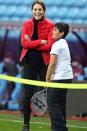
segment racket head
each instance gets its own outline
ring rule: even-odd
[[[43,90],[39,92],[35,93],[31,99],[30,106],[32,113],[37,116],[42,116],[46,113],[47,109],[47,98],[46,94],[47,96],[46,92],[47,94],[46,89]]]

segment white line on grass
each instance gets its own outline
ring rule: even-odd
[[[15,123],[21,123],[24,122],[20,120],[16,120],[8,119],[9,120],[4,119],[0,119],[0,121],[3,121]],[[67,127],[76,128],[82,128],[83,130],[83,128],[87,129],[87,126],[81,126],[75,125],[67,124]],[[29,123],[35,124],[48,125],[50,125],[50,123],[45,122],[47,123],[35,122],[31,122]]]

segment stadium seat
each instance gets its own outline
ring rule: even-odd
[[[87,19],[87,7],[85,8],[80,8],[80,10],[77,16],[77,18],[82,19]]]
[[[83,23],[81,24],[87,24],[87,18],[85,18]]]
[[[6,4],[5,1],[6,0],[0,0],[0,5]]]
[[[87,32],[81,32],[83,31],[79,32],[78,33],[78,34],[86,44],[87,42]]]
[[[15,15],[15,14],[17,11],[17,7],[13,5],[9,5],[8,7],[7,5],[4,16],[8,16],[9,17]]]
[[[63,0],[54,0],[56,1],[52,1],[52,5],[59,6],[60,6],[64,5],[65,1]]]
[[[82,7],[86,7],[87,5],[87,0],[81,0],[81,2],[78,1],[80,0],[76,0],[75,2],[75,6]]]
[[[27,1],[29,0],[23,0],[25,1],[19,0],[14,0],[14,2],[13,3],[17,5],[28,5],[31,1],[32,0]]]
[[[17,21],[17,22],[21,21],[22,23],[22,18],[21,18],[17,16],[13,16],[9,17],[10,21]]]
[[[10,100],[8,103],[7,109],[8,108],[10,110],[19,110],[19,102],[17,101]]]
[[[9,38],[19,38],[20,32],[20,30],[9,30],[8,35]]]
[[[69,24],[72,23],[72,20],[68,18],[65,18],[60,20],[62,21]]]
[[[46,12],[46,16],[49,18],[51,18],[55,17],[58,11],[58,8],[54,6],[50,6],[52,7],[47,8]],[[55,14],[55,15],[54,16],[54,14]]]
[[[0,101],[1,103],[4,99],[4,96],[6,91],[7,85],[7,81],[5,80],[1,80],[0,78]]]
[[[71,6],[71,7],[75,5],[75,0],[65,0],[64,3],[65,6]]]
[[[0,38],[2,38],[5,34],[6,30],[4,29],[0,29]],[[1,66],[1,62],[0,64]],[[0,68],[1,68],[1,67],[0,66]]]
[[[23,16],[25,12],[25,6],[18,6],[12,5],[14,6],[10,6],[6,7],[6,11],[5,16],[7,15],[8,17],[15,16]],[[21,11],[18,11],[19,10]]]
[[[77,77],[77,81],[84,81],[84,75],[78,75]]]
[[[66,7],[57,7],[56,5],[57,10],[56,8],[55,14],[54,12],[56,19],[58,17],[59,18],[63,18],[67,17],[68,8]]]
[[[19,0],[0,0],[0,4],[13,5],[28,5],[32,3],[32,0],[23,0],[25,1]]]
[[[59,18],[54,18],[53,21],[54,23],[61,22],[61,19]]]
[[[65,17],[70,18],[77,18],[77,16],[80,10],[78,9],[80,8],[74,7],[70,7],[69,9],[68,7],[67,16]]]
[[[84,67],[83,71],[84,69],[84,77],[87,78],[87,66],[85,67]]]
[[[26,17],[22,17],[20,18],[21,22],[23,22],[28,19],[32,17],[24,16]]]
[[[15,87],[11,95],[11,100],[15,101],[19,101],[17,100],[21,99],[22,88],[22,84],[18,83],[15,83]],[[15,77],[20,78],[21,76],[21,74],[19,74]]]
[[[8,105],[8,109],[11,110],[19,110],[20,106],[19,103],[21,100],[22,94],[21,96],[22,90],[22,85],[19,83],[15,83],[15,87],[11,95],[11,100],[9,100]],[[21,76],[21,74],[18,74],[16,77],[20,78]]]
[[[0,62],[0,74],[4,73],[3,72],[3,69],[4,63],[2,62]]]
[[[1,16],[0,19],[0,21],[9,21],[9,17],[7,16]]]
[[[5,0],[5,3],[3,4],[10,5],[14,4],[14,1],[17,1],[15,0]]]
[[[0,17],[4,16],[6,10],[6,6],[4,5],[0,5]]]
[[[23,0],[25,1],[21,0],[20,0],[20,4],[22,4],[29,7],[30,6],[31,6],[33,1],[31,0]]]
[[[71,19],[71,23],[76,24],[82,24],[83,22],[83,20],[81,19],[75,18],[77,19]]]
[[[52,6],[55,1],[51,0],[45,0],[45,3],[47,6]],[[48,7],[48,8],[49,8],[50,7]]]
[[[28,15],[29,15],[30,10],[27,9],[26,6],[22,5],[24,6],[16,6],[16,9],[14,14],[12,15],[15,16],[22,17]],[[18,10],[20,11],[17,11]]]
[[[70,32],[69,35],[67,35],[66,39],[69,41],[73,41],[73,44],[78,43],[78,40],[75,35]]]

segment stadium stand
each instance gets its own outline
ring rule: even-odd
[[[45,0],[45,2],[47,6],[47,14],[46,12],[47,17],[53,20],[54,21],[56,20],[54,19],[59,19],[63,21],[66,20],[64,21],[68,20],[67,22],[69,23],[73,23],[73,22],[78,24],[79,21],[80,25],[82,22],[82,24],[87,22],[87,2],[86,0],[82,0],[81,2],[73,0],[66,0],[68,1],[61,0],[57,1],[59,0],[54,1],[52,0]],[[28,18],[31,17],[31,6],[30,8],[32,1],[33,0],[24,0],[26,1],[18,0],[5,0],[7,1],[0,0],[0,19],[3,20],[7,20],[23,21]],[[67,19],[71,19],[71,21],[70,21]],[[75,22],[74,20],[75,18]],[[8,19],[7,18],[8,16]]]

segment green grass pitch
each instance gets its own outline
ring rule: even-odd
[[[0,131],[21,131],[21,130],[23,123],[23,119],[21,115],[4,114],[2,114],[0,113]],[[50,121],[48,117],[33,117],[32,115],[31,120],[30,127],[30,131],[51,131],[50,126]],[[67,124],[69,131],[87,131],[87,121],[73,120],[69,120],[68,119]]]

